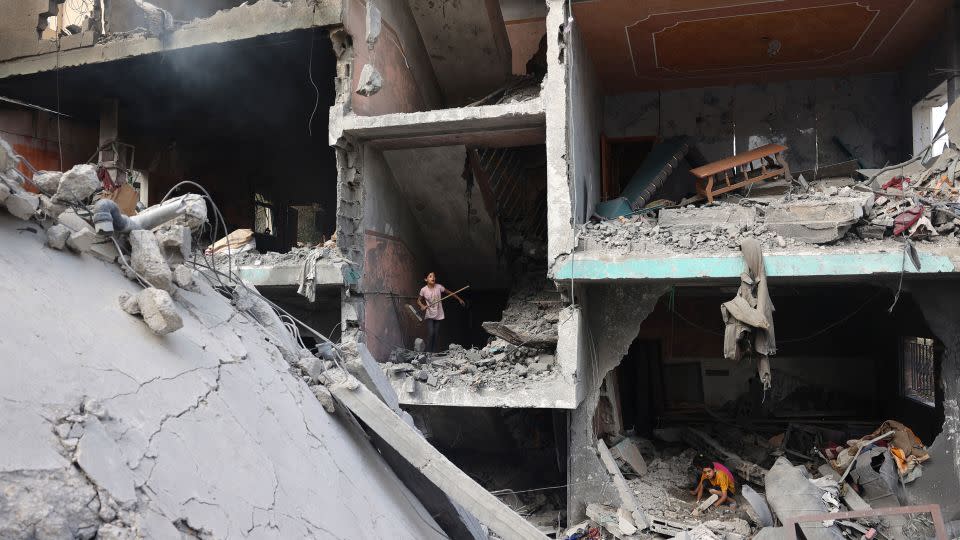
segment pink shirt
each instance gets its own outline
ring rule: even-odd
[[[420,294],[425,300],[428,305],[435,302],[436,304],[427,308],[425,315],[425,319],[444,320],[444,312],[442,302],[439,302],[446,290],[441,284],[435,284],[433,287],[425,286],[420,289]]]

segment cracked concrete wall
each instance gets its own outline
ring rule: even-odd
[[[0,3],[0,12],[3,16],[0,20],[0,61],[58,51],[56,41],[40,39],[38,29],[41,14],[56,15],[59,2],[55,0],[5,0]],[[95,38],[95,32],[85,29],[84,33],[65,36],[60,39],[60,51],[92,45]]]
[[[788,145],[785,157],[794,171],[814,168],[818,157],[820,166],[852,159],[833,139],[837,138],[868,167],[877,167],[904,159],[909,132],[898,115],[890,113],[901,109],[902,93],[898,76],[895,72],[870,75],[724,87],[697,88],[662,92],[648,92],[607,96],[604,105],[604,133],[608,137],[657,136],[689,135],[709,161],[719,160],[734,153],[734,137],[737,153],[769,143]]]
[[[424,275],[433,264],[432,254],[422,239],[419,225],[399,187],[388,162],[381,151],[364,145],[363,150],[363,175],[362,220],[360,224],[363,242],[363,271],[359,288],[364,306],[363,326],[366,336],[365,342],[375,358],[383,362],[395,346],[411,347],[413,338],[423,334],[422,325],[404,324],[406,314],[398,312],[405,302],[413,302],[408,298],[394,299],[391,295],[406,297],[416,294]]]
[[[587,320],[589,348],[597,354],[581,365],[589,384],[582,402],[571,414],[569,450],[567,474],[568,478],[567,510],[568,522],[574,523],[583,520],[587,503],[611,504],[615,507],[620,504],[616,490],[610,488],[610,478],[596,452],[596,435],[593,428],[593,420],[599,400],[601,383],[606,375],[620,363],[638,334],[643,321],[653,311],[659,298],[669,289],[664,284],[639,285],[590,285],[577,292]]]
[[[197,292],[179,291],[175,299],[185,327],[161,339],[119,308],[117,295],[139,289],[116,266],[44,247],[44,233],[25,235],[15,230],[23,223],[5,215],[0,218],[0,275],[18,277],[0,282],[0,303],[18,308],[0,310],[0,401],[0,429],[7,436],[0,440],[0,537],[91,537],[98,527],[133,529],[150,538],[178,538],[182,533],[226,537],[440,538],[435,522],[396,477],[353,419],[326,413],[304,382],[291,374],[271,335],[232,307],[228,301],[203,282]],[[3,511],[13,505],[23,513]]]
[[[432,65],[407,0],[343,0],[344,12],[343,20],[344,28],[352,39],[352,56],[350,60],[350,99],[344,103],[347,109],[358,115],[367,116],[401,112],[412,112],[441,108],[443,101]],[[366,97],[355,92],[363,67],[368,64],[372,65],[384,79],[382,89]],[[368,21],[381,23],[372,32],[368,31]],[[367,17],[369,8],[374,8],[377,16]]]
[[[923,475],[908,487],[907,491],[911,504],[940,503],[944,521],[960,520],[960,499],[956,496],[960,491],[960,404],[960,327],[956,324],[960,319],[960,290],[955,283],[939,281],[928,281],[906,285],[923,313],[927,323],[944,347],[941,358],[940,375],[945,420],[941,432],[928,448],[931,457],[923,466]]]
[[[563,34],[566,16],[565,2],[561,0],[547,0],[548,12],[546,20],[547,52],[548,71],[543,84],[542,97],[544,103],[546,128],[545,142],[547,159],[547,212],[548,264],[552,264],[560,255],[572,252],[574,245],[572,195],[569,178],[567,123],[567,83],[565,59],[566,38]]]

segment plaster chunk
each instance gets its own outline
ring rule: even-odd
[[[167,224],[157,228],[153,232],[156,237],[162,253],[171,267],[184,263],[190,255],[191,245],[191,231],[189,227],[182,225]]]
[[[92,195],[101,185],[96,173],[96,166],[89,164],[81,164],[75,166],[62,175],[58,188],[54,197],[55,201],[74,203],[82,203]]]
[[[324,369],[323,361],[315,357],[303,357],[299,363],[301,368],[311,380],[314,383],[319,381],[322,374],[325,370]]]
[[[93,230],[93,226],[83,218],[78,215],[74,209],[68,209],[57,216],[57,222],[62,225],[63,225],[72,231],[77,231],[85,229]]]
[[[50,227],[47,231],[47,244],[52,248],[59,250],[63,250],[66,246],[67,241],[71,233],[69,229],[62,225],[57,224]]]
[[[51,197],[44,194],[39,194],[40,204],[40,210],[48,216],[54,218],[68,210],[67,206],[53,201]]]
[[[141,230],[130,231],[129,238],[131,246],[131,267],[136,272],[152,286],[170,292],[173,288],[172,281],[173,275],[166,261],[162,255],[156,238],[151,231]]]
[[[193,283],[193,273],[191,269],[185,265],[181,264],[176,267],[173,272],[174,281],[179,287],[186,288],[192,287]]]
[[[89,251],[93,243],[96,238],[96,234],[92,231],[84,229],[84,230],[74,232],[70,234],[66,243],[69,248],[78,253],[83,253]]]
[[[149,288],[142,290],[138,297],[139,308],[145,322],[156,335],[165,335],[182,328],[183,322],[175,307],[172,299],[167,291],[155,288]]]
[[[38,171],[31,179],[32,183],[40,189],[42,193],[50,195],[55,194],[58,190],[61,178],[63,173],[59,171]]]
[[[29,220],[35,214],[39,207],[39,198],[33,194],[25,192],[18,192],[12,194],[6,198],[5,202],[7,210],[16,217],[22,220]]]
[[[325,386],[321,385],[316,385],[311,387],[311,390],[326,411],[330,413],[335,413],[335,406],[333,396]]]
[[[371,64],[365,64],[362,69],[359,78],[356,93],[368,97],[376,94],[381,90],[383,83],[383,78],[377,69]]]
[[[10,196],[12,192],[10,188],[4,184],[0,182],[0,203],[3,203]]]
[[[140,315],[140,310],[138,296],[132,295],[128,293],[122,293],[119,298],[119,302],[122,309],[129,314],[134,315]]]

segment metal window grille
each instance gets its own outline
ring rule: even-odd
[[[934,343],[932,339],[911,337],[903,339],[901,381],[902,392],[904,396],[927,406],[934,407],[936,403],[935,393],[936,385],[935,354]]]

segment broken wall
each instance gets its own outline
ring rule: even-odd
[[[426,273],[433,265],[431,253],[422,239],[418,222],[407,204],[387,161],[379,150],[365,146],[360,150],[363,154],[362,218],[360,222],[363,238],[363,271],[359,286],[363,296],[362,328],[367,336],[366,343],[373,357],[383,362],[394,347],[412,348],[413,332],[423,333],[422,325],[412,326],[403,304],[413,302]]]
[[[43,18],[57,14],[58,1],[54,0],[6,0],[0,7],[3,15],[0,19],[0,61],[58,51],[58,42],[52,40],[41,40],[37,24]],[[92,45],[96,34],[91,30],[85,29],[82,33],[62,37],[59,41],[59,50],[63,51]]]
[[[0,103],[0,136],[11,144],[16,152],[25,158],[38,170],[60,170],[60,153],[62,148],[63,158],[63,170],[67,170],[74,165],[84,163],[97,148],[98,134],[97,127],[71,118],[61,118],[58,123],[56,115],[40,111],[24,109],[20,107]],[[25,166],[20,169],[26,172]]]
[[[542,97],[545,109],[546,134],[545,139],[547,166],[547,210],[548,264],[552,263],[559,255],[572,252],[574,245],[572,191],[569,178],[567,101],[568,97],[568,85],[565,63],[565,50],[568,39],[564,31],[566,16],[566,9],[564,0],[546,0],[548,8],[546,21],[547,51],[547,73],[543,86]]]
[[[668,288],[664,285],[592,285],[580,287],[576,294],[581,304],[589,330],[590,354],[585,356],[591,367],[585,369],[593,371],[597,375],[588,378],[584,399],[571,414],[567,483],[570,487],[567,496],[568,522],[574,523],[584,518],[587,503],[611,504],[616,507],[620,505],[617,492],[609,487],[609,476],[596,451],[596,434],[592,426],[600,395],[600,385],[607,373],[619,364],[638,334],[642,322],[652,312],[661,296]]]
[[[606,96],[604,103],[604,134],[608,137],[661,136],[690,136],[709,162],[770,143],[784,144],[788,147],[785,158],[794,172],[852,159],[844,147],[867,167],[880,167],[887,163],[898,162],[907,157],[909,133],[900,116],[890,112],[902,109],[902,93],[898,76],[895,72],[870,75],[720,87],[696,88],[661,92],[647,92]]]
[[[398,0],[344,0],[344,27],[352,38],[352,57],[351,61],[349,110],[358,115],[367,116],[393,113],[422,111],[440,108],[443,102],[433,68],[407,1]],[[382,87],[367,97],[356,92],[364,66],[368,64],[376,69],[382,79]]]
[[[960,520],[960,499],[956,495],[960,490],[960,334],[957,322],[960,318],[960,290],[953,282],[930,282],[906,284],[916,300],[928,324],[944,347],[941,356],[941,372],[940,383],[942,388],[945,420],[942,431],[928,447],[930,458],[924,465],[923,475],[909,486],[908,494],[911,504],[940,503],[944,521]]]
[[[0,303],[19,308],[0,310],[0,392],[5,404],[0,413],[0,432],[17,435],[0,441],[0,536],[7,538],[91,538],[105,522],[118,525],[137,523],[143,538],[234,537],[441,538],[436,523],[391,470],[352,417],[326,413],[304,381],[294,376],[274,343],[276,338],[238,313],[228,300],[202,281],[196,291],[177,291],[176,308],[185,325],[177,332],[158,338],[139,320],[119,309],[118,294],[140,290],[113,265],[44,247],[44,232],[24,235],[15,229],[25,222],[0,214],[0,276],[22,276],[18,286],[8,279],[0,289]]]

